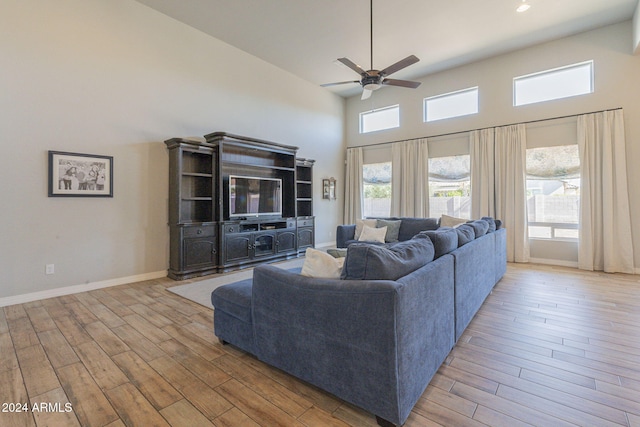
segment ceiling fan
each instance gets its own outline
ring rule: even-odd
[[[347,58],[338,58],[338,61],[360,74],[361,80],[346,81],[333,83],[323,84],[320,86],[325,87],[346,84],[358,83],[363,87],[362,100],[368,99],[374,91],[380,88],[384,85],[395,86],[410,88],[417,88],[422,83],[413,81],[392,79],[386,77],[419,61],[415,55],[411,55],[397,62],[382,70],[373,69],[373,0],[370,0],[370,45],[371,69],[365,71],[363,68]]]

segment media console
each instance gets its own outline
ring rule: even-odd
[[[178,280],[246,267],[256,263],[295,257],[314,245],[314,221],[312,205],[312,170],[314,161],[297,157],[297,147],[219,132],[206,135],[204,141],[175,138],[164,141],[169,151],[169,202],[170,258],[169,277]]]

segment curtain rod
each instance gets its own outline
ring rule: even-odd
[[[427,136],[384,142],[361,145],[347,147],[347,149],[352,148],[362,148],[395,143],[408,141],[416,139],[432,138],[436,138],[460,134],[491,128],[509,126],[520,124],[528,124],[548,121],[581,116],[579,115],[593,114],[602,112],[620,110],[624,108],[618,106],[617,108],[607,109],[584,113],[574,114],[550,118],[533,120],[529,121],[507,124],[508,125],[491,126],[469,130],[453,132],[429,136]]]

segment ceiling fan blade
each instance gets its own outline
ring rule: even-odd
[[[415,55],[411,55],[407,57],[384,69],[380,71],[380,74],[386,76],[390,75],[419,61],[419,59]]]
[[[393,79],[384,79],[382,83],[384,85],[396,86],[410,88],[416,88],[420,86],[421,82]]]
[[[361,100],[365,100],[371,97],[373,91],[366,89],[364,89],[362,93],[362,95]]]
[[[363,76],[364,76],[368,75],[367,71],[366,71],[358,65],[353,62],[347,58],[339,58],[338,61],[355,71],[359,74]]]
[[[338,85],[356,83],[360,84],[360,81],[356,80],[352,81],[347,81],[331,83],[323,84],[319,85],[322,87],[328,87]]]

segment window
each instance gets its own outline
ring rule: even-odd
[[[593,61],[586,62],[514,78],[514,106],[518,106],[581,95],[594,92],[593,77]]]
[[[439,217],[443,214],[460,218],[470,218],[471,214],[470,181],[470,155],[458,155],[429,159],[429,206],[430,208],[429,217]]]
[[[449,93],[431,97],[424,99],[424,121],[428,122],[455,117],[478,113],[478,87],[471,88]]]
[[[365,133],[399,127],[399,105],[390,106],[360,113],[360,133]]]
[[[529,228],[529,237],[539,239],[566,240],[578,240],[578,234],[580,191],[580,167],[578,145],[557,146],[527,149],[526,159],[527,179],[527,201]]]
[[[391,162],[380,163],[363,165],[363,185],[364,196],[363,217],[386,217],[390,216],[391,208],[391,177],[392,167]]]

